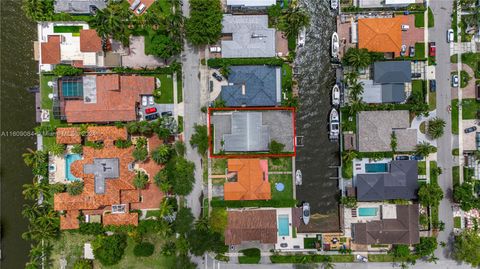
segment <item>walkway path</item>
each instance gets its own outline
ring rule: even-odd
[[[420,126],[422,122],[426,122],[438,116],[437,115],[436,110],[434,110],[428,113],[430,114],[426,117],[422,115],[422,116],[415,117],[412,122],[410,128],[415,129],[417,129],[417,141],[418,143],[427,142],[435,146],[436,148],[437,144],[437,140],[435,139],[430,139],[427,135],[422,133],[420,130]]]
[[[476,86],[476,81],[474,72],[470,66],[462,62],[461,66],[461,70],[463,70],[467,72],[470,77],[470,79],[467,86],[463,88],[459,89],[462,91],[462,98],[475,98],[476,96],[475,90]],[[458,94],[457,92],[459,88],[452,88],[452,96],[457,96]],[[457,70],[458,68],[458,64],[456,63],[452,63],[451,68],[453,70]]]

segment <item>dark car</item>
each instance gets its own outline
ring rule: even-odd
[[[414,46],[410,46],[409,49],[409,56],[411,57],[415,57],[415,50]]]
[[[424,157],[419,155],[413,155],[410,157],[411,160],[415,160],[420,161],[424,159]]]
[[[475,126],[471,126],[473,127],[466,128],[464,131],[464,133],[469,133],[473,132],[477,130],[477,127]]]
[[[411,77],[414,78],[421,78],[421,73],[412,73]]]
[[[211,75],[218,81],[220,82],[224,79],[222,77],[215,72]]]
[[[157,119],[159,116],[159,114],[157,113],[153,113],[155,114],[152,114],[145,116],[145,120],[149,121]]]
[[[161,115],[162,117],[171,116],[173,115],[171,111],[164,111],[166,112],[162,112]]]
[[[145,111],[146,114],[151,114],[157,112],[157,109],[154,107],[149,107],[151,108],[146,108]]]
[[[409,156],[403,155],[401,156],[396,156],[396,158],[394,159],[399,160],[409,160],[410,159]]]
[[[431,92],[436,92],[436,80],[430,80],[429,82],[430,86],[430,88],[429,86]]]

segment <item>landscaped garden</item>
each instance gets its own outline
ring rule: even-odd
[[[269,177],[269,181],[271,186],[272,200],[273,201],[285,201],[293,199],[293,186],[292,175],[290,174],[270,174]],[[276,187],[277,183],[281,183],[284,185],[284,189],[282,191],[278,191]]]
[[[454,228],[460,229],[461,227],[461,217],[457,216],[455,217],[454,218]]]
[[[83,26],[69,25],[55,25],[54,28],[54,33],[72,33],[73,36],[80,36],[80,30],[84,29],[83,28]]]
[[[174,102],[174,95],[173,82],[172,75],[168,74],[159,74],[154,76],[159,79],[160,79],[161,85],[160,87],[154,90],[154,92],[155,102],[159,104],[173,104]]]
[[[464,63],[468,65],[475,73],[475,78],[479,79],[480,77],[480,53],[474,53],[470,52],[468,53],[464,53],[461,55],[462,63]],[[458,54],[453,54],[450,59],[452,63],[457,63],[458,61]]]
[[[292,172],[292,158],[290,157],[285,157],[281,158],[268,158],[268,171],[272,171],[273,172],[277,171],[282,172]]]
[[[419,161],[418,164],[418,175],[426,175],[426,161]]]

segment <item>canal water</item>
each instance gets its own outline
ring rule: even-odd
[[[330,10],[330,1],[324,0],[301,0],[301,5],[305,7],[310,15],[310,26],[307,32],[305,45],[297,51],[295,63],[298,72],[297,79],[299,83],[299,105],[297,113],[297,136],[303,136],[303,147],[297,147],[296,168],[301,170],[303,177],[303,184],[296,189],[297,200],[309,203],[311,208],[311,217],[308,225],[303,225],[299,228],[299,232],[331,232],[340,231],[338,205],[338,172],[334,167],[340,165],[339,150],[339,142],[330,142],[328,136],[328,123],[329,113],[331,109],[330,92],[335,80],[335,70],[330,63],[330,44],[331,36],[336,27],[335,16]]]
[[[36,37],[36,25],[25,18],[21,9],[21,0],[0,0],[0,18],[1,23],[0,32],[0,53],[1,57],[0,68],[0,128],[1,132],[0,143],[1,154],[0,159],[1,170],[0,183],[1,248],[2,252],[2,259],[0,265],[2,269],[24,268],[25,264],[28,259],[29,243],[21,239],[21,235],[27,228],[27,221],[21,217],[22,206],[24,202],[21,185],[32,182],[31,170],[24,165],[21,155],[28,148],[34,148],[35,137],[30,134],[35,125],[35,119],[34,94],[28,93],[25,89],[38,83],[37,67],[33,59],[33,41]]]

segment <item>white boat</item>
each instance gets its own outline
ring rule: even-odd
[[[335,31],[332,35],[331,40],[331,53],[333,58],[338,58],[339,48],[339,38],[337,33]]]
[[[329,136],[331,140],[337,140],[339,137],[339,115],[336,109],[334,108],[333,108],[330,113],[329,130]]]
[[[297,41],[297,45],[298,47],[302,47],[305,44],[306,30],[304,26],[300,31],[298,35]]]
[[[337,9],[339,4],[338,0],[331,0],[331,8],[335,10]]]
[[[305,225],[307,225],[309,223],[310,215],[310,208],[309,203],[304,202],[302,206],[302,219]]]
[[[302,185],[302,174],[300,170],[298,170],[296,171],[295,184],[298,185]]]
[[[340,104],[340,89],[338,85],[339,84],[335,84],[332,89],[332,105],[337,106]]]

